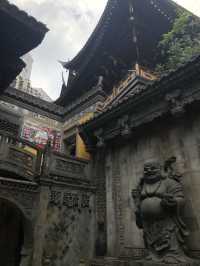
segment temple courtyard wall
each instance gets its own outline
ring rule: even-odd
[[[176,167],[177,172],[181,173],[185,196],[184,220],[190,232],[190,236],[187,239],[187,247],[190,256],[200,258],[200,227],[200,143],[200,117],[198,113],[190,112],[183,114],[179,117],[160,119],[141,129],[141,131],[132,135],[128,140],[121,138],[107,144],[103,149],[99,149],[95,156],[94,163],[94,172],[97,185],[96,211],[98,224],[105,223],[105,229],[104,231],[105,241],[101,244],[107,246],[107,256],[112,257],[122,258],[143,259],[146,252],[144,247],[143,232],[136,226],[135,208],[132,196],[132,190],[136,189],[140,178],[143,176],[144,162],[151,160],[155,160],[163,165],[166,160],[171,157],[176,157]],[[101,231],[96,234],[102,234]]]
[[[93,258],[94,248],[94,196],[89,197],[90,205],[87,205],[87,200],[83,190],[79,190],[66,188],[48,187],[43,187],[40,199],[39,215],[36,227],[35,238],[35,246],[33,262],[33,266],[45,265],[54,266],[78,266],[81,260],[87,258]]]

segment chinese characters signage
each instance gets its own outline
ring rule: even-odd
[[[28,122],[26,122],[23,127],[22,132],[22,138],[31,142],[37,145],[38,147],[43,148],[47,143],[48,139],[52,140],[51,141],[52,148],[57,151],[60,151],[61,145],[61,135],[60,131],[55,130],[47,127],[38,126]]]
[[[86,193],[80,195],[77,193],[65,192],[63,193],[59,191],[51,191],[50,198],[50,203],[54,205],[58,205],[58,206],[62,205],[70,209],[89,209],[90,207],[90,195],[89,195]]]

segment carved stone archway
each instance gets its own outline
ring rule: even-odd
[[[24,242],[23,247],[21,251],[21,262],[20,266],[31,266],[32,262],[33,251],[33,247],[34,243],[33,238],[35,222],[37,217],[38,203],[40,192],[39,187],[37,183],[24,181],[15,179],[11,179],[2,177],[0,177],[0,199],[5,200],[13,205],[13,207],[18,209],[21,213],[23,218]]]
[[[4,203],[10,208],[13,210],[16,210],[20,215],[22,224],[23,236],[23,243],[20,252],[20,266],[30,266],[31,264],[32,255],[33,251],[33,232],[34,232],[33,228],[33,224],[31,220],[31,219],[28,218],[26,213],[22,206],[16,202],[15,203],[13,199],[6,198],[8,197],[2,197],[0,194],[0,201]]]

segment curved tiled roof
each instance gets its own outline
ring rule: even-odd
[[[114,10],[120,5],[121,5],[124,0],[108,0],[107,4],[103,13],[95,29],[89,38],[84,46],[74,58],[70,61],[64,64],[64,67],[68,69],[72,69],[76,68],[76,65],[79,64],[83,56],[85,56],[86,52],[87,56],[96,50],[103,40],[105,34],[114,14]],[[161,3],[162,1],[170,14],[172,8],[177,8],[176,4],[170,0],[148,0],[148,1],[153,3],[155,2],[154,6],[160,5],[160,1]],[[164,14],[164,11],[163,14],[169,17],[169,19],[174,19],[174,14],[168,15]]]
[[[32,28],[32,29],[42,33],[46,33],[48,30],[45,24],[42,23],[36,20],[34,17],[30,16],[25,12],[21,10],[16,6],[10,3],[6,0],[0,0],[0,10],[6,13],[10,16],[11,16],[17,20],[27,25]]]
[[[97,57],[102,57],[102,52],[105,48],[105,45],[109,46],[108,49],[112,51],[112,45],[117,45],[114,41],[106,44],[106,39],[110,38],[113,30],[114,36],[124,30],[122,25],[129,20],[129,0],[108,0],[106,7],[95,29],[88,40],[85,45],[75,57],[71,61],[64,63],[64,67],[69,70],[69,78],[67,86],[63,86],[60,97],[56,102],[63,105],[72,99],[72,94],[76,95],[75,97],[79,96],[80,92],[78,87],[84,87],[88,88],[88,78],[84,78],[86,69],[93,69],[93,76],[95,75],[99,76],[99,71],[98,66],[95,65],[95,61],[102,61]],[[169,30],[176,15],[176,10],[177,6],[172,0],[135,0],[133,2],[135,6],[135,12],[138,12],[136,25],[141,33],[139,37],[139,42],[143,45],[145,38],[153,38],[157,41],[158,37]],[[147,10],[151,5],[151,10],[155,9],[157,11],[152,13],[150,16],[159,16],[163,18],[159,26],[154,20],[154,26],[153,30],[148,27],[148,30],[144,29],[144,23],[149,24],[149,14]],[[146,56],[149,52],[147,46],[146,53],[141,53],[145,60],[147,60]],[[134,46],[132,56],[134,61],[135,54]],[[125,39],[131,37],[126,34]],[[150,45],[156,46],[152,43],[156,41],[152,41]],[[151,36],[150,31],[154,34]],[[119,18],[122,14],[123,18]],[[148,37],[144,37],[147,33]],[[81,83],[77,86],[77,82]],[[98,63],[102,65],[102,62]],[[142,46],[141,49],[144,49]]]
[[[107,27],[107,26],[112,18],[113,12],[113,11],[116,7],[119,4],[120,0],[108,0],[106,7],[95,29],[89,38],[84,46],[76,56],[70,61],[64,64],[64,67],[68,69],[72,69],[79,63],[82,58],[82,56],[85,56],[85,53],[90,54],[96,50],[98,46],[101,42],[105,34]],[[95,46],[93,42],[97,43],[96,44]]]
[[[6,62],[10,57],[20,57],[27,53],[39,45],[43,41],[44,37],[48,30],[46,26],[43,23],[39,22],[34,18],[18,8],[18,7],[10,3],[6,0],[0,0],[0,24],[4,26],[0,28],[0,35],[3,40],[0,44],[0,48],[1,58],[3,57]]]
[[[92,119],[83,125],[83,127],[87,127],[87,123],[89,125],[92,121],[92,123],[99,119],[101,117],[110,112],[113,112],[122,105],[127,103],[128,105],[129,101],[133,101],[135,97],[142,95],[145,91],[150,91],[154,88],[159,88],[162,86],[171,86],[172,83],[176,84],[179,79],[181,79],[181,80],[190,78],[189,74],[191,70],[193,73],[195,69],[199,70],[200,68],[200,54],[197,55],[189,59],[187,62],[183,63],[176,68],[178,69],[173,70],[168,73],[164,75],[159,79],[157,80],[152,84],[150,84],[143,88],[144,89],[134,91],[127,96],[126,96],[113,104],[110,105],[102,111],[96,113]]]

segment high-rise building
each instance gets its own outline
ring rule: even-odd
[[[14,87],[19,90],[23,91],[34,96],[42,99],[46,101],[53,101],[48,95],[42,88],[33,88],[31,85],[31,81],[30,81],[32,70],[33,63],[34,61],[31,55],[29,54],[25,54],[21,59],[25,62],[26,66],[13,82],[12,85]]]
[[[53,101],[48,95],[42,88],[34,88],[30,86],[28,86],[26,93],[30,94],[34,96],[42,99],[49,102]]]
[[[13,86],[17,89],[27,92],[31,86],[30,82],[31,74],[32,70],[33,60],[32,56],[30,54],[26,54],[21,58],[24,62],[26,65],[26,66],[22,71],[17,77],[15,81],[13,82]]]
[[[22,71],[20,75],[25,79],[28,80],[30,80],[32,70],[33,60],[33,59],[30,53],[25,55],[22,58],[23,61],[25,62],[26,66]]]

